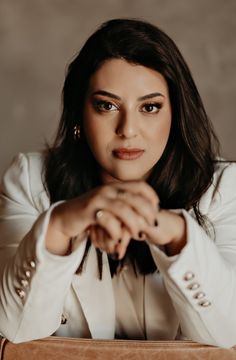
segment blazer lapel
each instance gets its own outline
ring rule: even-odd
[[[99,280],[98,267],[96,252],[94,246],[91,246],[86,260],[84,266],[82,274],[78,275],[74,275],[72,285],[78,297],[90,330],[92,338],[100,338],[113,339],[115,332],[115,304],[113,292],[112,283],[107,256],[104,252],[103,255],[103,265],[102,280]]]

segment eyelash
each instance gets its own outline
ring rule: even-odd
[[[108,112],[112,111],[119,110],[120,107],[117,105],[112,103],[112,102],[105,100],[95,100],[94,103],[94,105],[97,111],[100,112]],[[155,107],[157,109],[154,111],[147,111],[141,110],[141,112],[143,112],[147,114],[155,114],[159,112],[159,111],[162,107],[162,103],[158,102],[150,102],[143,104],[141,108],[143,109],[151,106],[151,107]],[[110,105],[113,107],[115,107],[115,109],[108,109],[104,108],[104,106],[108,106]]]
[[[147,103],[143,105],[143,108],[148,107],[154,107],[157,109],[154,111],[142,111],[149,114],[154,114],[158,113],[161,108],[162,108],[162,104],[158,102],[149,102],[151,103]]]
[[[95,100],[94,103],[94,105],[97,111],[102,112],[107,112],[114,111],[114,110],[106,109],[102,106],[106,105],[104,106],[110,105],[114,106],[116,109],[120,109],[119,108],[118,106],[113,104],[112,102],[104,100]]]

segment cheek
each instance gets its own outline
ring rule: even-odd
[[[103,122],[93,114],[94,115],[92,115],[88,113],[84,115],[84,134],[88,144],[90,148],[94,154],[99,153],[100,153],[103,148],[105,147],[108,140],[108,132],[109,132],[107,128]]]
[[[170,132],[171,126],[171,121],[167,121],[163,127],[161,128],[160,133],[161,138],[162,136],[163,142],[164,143],[166,144],[168,140]]]
[[[98,126],[98,122],[96,121],[96,117],[91,113],[92,112],[88,110],[86,111],[85,111],[83,119],[83,125],[85,137],[89,145],[93,145],[96,140],[96,136],[99,132]]]
[[[168,110],[165,115],[163,124],[161,130],[163,138],[163,140],[164,138],[166,143],[169,137],[172,121],[172,116],[170,107],[169,106]]]
[[[150,133],[150,139],[152,139],[152,143],[161,150],[161,149],[165,147],[167,143],[169,137],[171,125],[171,118],[169,117],[165,117],[158,125],[157,123],[156,129],[152,131],[150,130],[149,135]]]

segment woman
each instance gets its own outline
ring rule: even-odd
[[[131,19],[116,19],[103,24],[87,41],[68,69],[63,91],[63,110],[58,132],[54,144],[43,153],[20,154],[3,176],[0,214],[1,260],[0,332],[13,342],[22,342],[51,335],[100,338],[118,338],[163,340],[183,338],[228,348],[236,343],[236,313],[234,300],[236,296],[235,267],[236,255],[236,198],[233,191],[236,178],[236,166],[218,160],[218,143],[189,70],[173,41],[159,29],[145,22]]]

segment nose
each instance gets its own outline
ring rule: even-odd
[[[137,136],[138,132],[137,116],[131,112],[127,111],[120,113],[120,115],[116,129],[116,134],[120,137],[127,138],[132,138]]]

